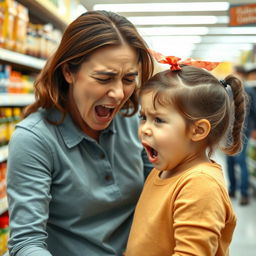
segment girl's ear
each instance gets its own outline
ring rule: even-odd
[[[211,129],[211,125],[210,122],[206,119],[201,119],[197,121],[192,125],[192,133],[191,137],[192,141],[200,141],[206,138],[208,135]]]
[[[67,83],[72,84],[73,82],[72,73],[71,73],[67,64],[66,62],[65,64],[63,64],[61,68],[62,68],[62,72],[65,79]]]

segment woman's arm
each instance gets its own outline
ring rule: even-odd
[[[10,228],[9,251],[11,256],[26,256],[30,255],[37,256],[50,256],[51,254],[47,249],[46,240],[47,236],[46,229],[46,225],[49,213],[49,203],[51,199],[50,191],[51,179],[51,172],[53,161],[50,147],[45,140],[29,130],[22,128],[17,128],[12,137],[9,147],[8,167],[7,178],[7,191],[10,219]]]

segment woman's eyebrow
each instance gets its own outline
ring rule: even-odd
[[[138,74],[138,72],[130,72],[126,74],[124,75],[126,76],[137,76]]]
[[[97,71],[93,73],[95,74],[93,75],[103,75],[114,76],[118,74],[116,72],[104,71]]]
[[[104,71],[97,71],[93,73],[95,74],[93,75],[104,75],[111,76],[115,76],[119,73],[116,72]],[[137,76],[138,74],[137,70],[136,72],[130,72],[125,74],[125,76]]]

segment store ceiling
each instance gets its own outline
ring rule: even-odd
[[[256,0],[232,0],[226,1],[214,0],[210,1],[202,0],[169,1],[165,0],[156,1],[134,0],[119,1],[111,0],[106,1],[102,0],[80,0],[87,10],[102,9],[108,9],[117,12],[131,20],[136,26],[147,42],[150,47],[157,51],[159,51],[166,55],[174,55],[183,58],[191,57],[197,59],[202,59],[216,61],[227,61],[238,62],[239,56],[241,56],[241,51],[252,49],[252,45],[256,43],[256,24],[252,26],[229,27],[229,8],[230,4],[238,4],[256,3]],[[126,5],[124,11],[118,11],[115,6],[109,6],[112,4],[134,4],[136,10],[129,10]],[[141,6],[135,5],[142,3],[155,3],[158,5],[148,12],[145,6]],[[178,10],[168,9],[165,3],[179,3]],[[215,9],[220,4],[219,10],[208,10],[209,4],[212,4]],[[194,7],[194,11],[184,9],[190,6]],[[194,18],[204,22],[198,25],[198,22],[193,20]],[[206,10],[198,10],[203,6]],[[103,3],[106,6],[98,6]],[[180,22],[184,24],[175,24]],[[149,19],[153,16],[153,20]]]

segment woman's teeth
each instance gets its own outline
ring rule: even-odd
[[[112,113],[115,107],[113,106],[101,105],[99,105],[95,107],[96,112],[99,116],[103,117],[110,116]]]

